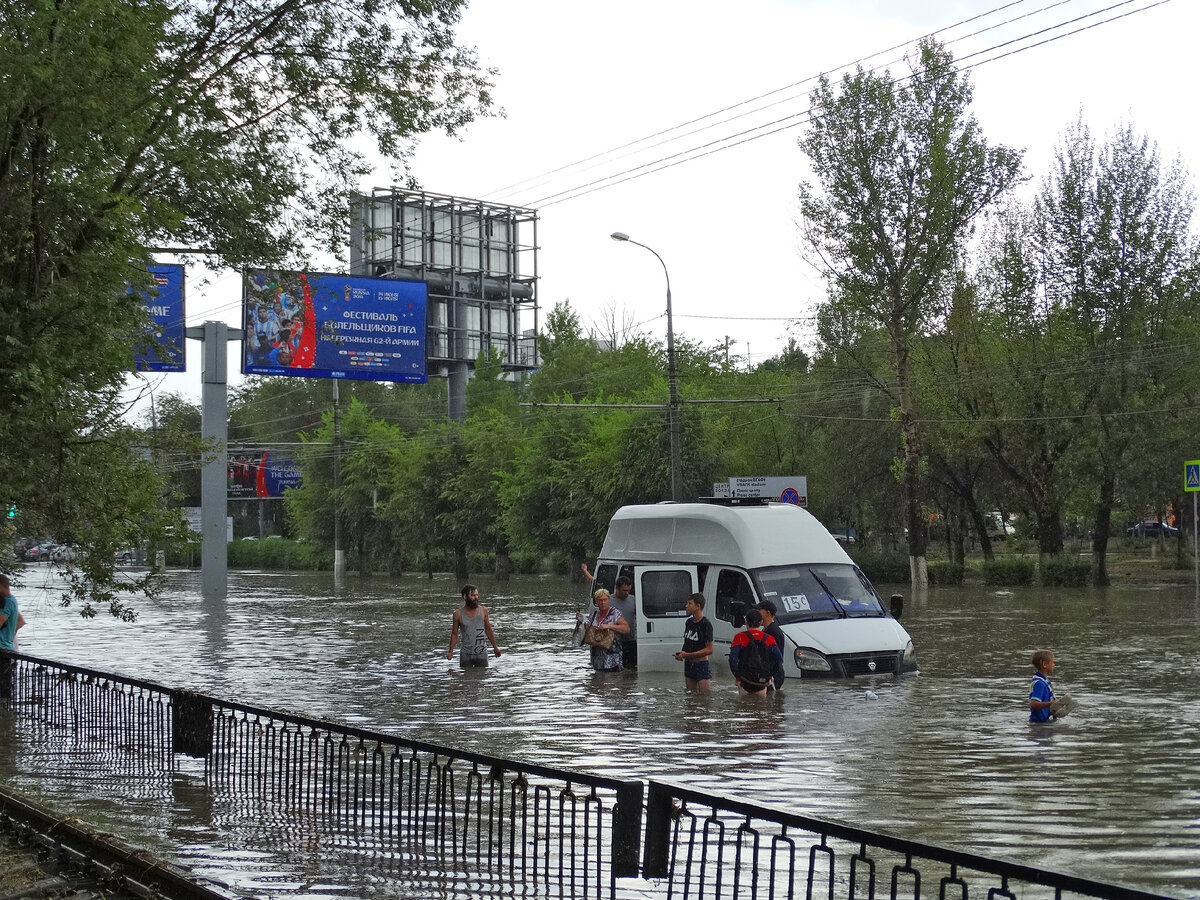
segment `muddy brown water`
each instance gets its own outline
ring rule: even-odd
[[[202,600],[196,573],[173,573],[164,599],[143,605],[134,625],[101,617],[88,623],[56,603],[57,578],[46,569],[30,567],[15,590],[29,624],[21,633],[21,650],[36,655],[442,744],[566,768],[634,777],[665,777],[694,787],[899,835],[1181,897],[1200,897],[1200,606],[1190,585],[1152,585],[1104,589],[936,589],[923,599],[907,597],[903,621],[917,645],[919,676],[838,683],[790,679],[782,696],[771,702],[740,702],[731,682],[719,681],[709,697],[687,693],[681,675],[658,673],[601,678],[591,675],[584,652],[568,647],[575,611],[585,604],[584,588],[553,577],[521,577],[502,585],[478,579],[505,654],[485,671],[463,673],[444,658],[459,587],[446,577],[333,581],[330,575],[233,572],[226,601]],[[289,848],[253,845],[254,828],[234,823],[191,781],[186,788],[100,774],[89,763],[17,746],[0,764],[4,779],[34,800],[67,812],[230,884],[247,896],[391,896],[363,873],[361,859],[331,857],[318,868]],[[1048,729],[1026,724],[1030,653],[1042,645],[1057,651],[1056,688],[1079,702],[1071,717]]]

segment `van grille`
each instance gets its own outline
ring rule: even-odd
[[[871,675],[895,675],[899,673],[900,655],[894,652],[888,653],[843,656],[836,658],[843,670],[843,674],[848,677]]]

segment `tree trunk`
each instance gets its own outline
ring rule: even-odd
[[[1038,542],[1040,556],[1061,554],[1064,546],[1062,528],[1058,510],[1056,509],[1039,508],[1036,515],[1036,533]]]
[[[922,511],[920,475],[921,449],[915,416],[909,406],[910,401],[907,390],[902,390],[901,424],[904,441],[904,479],[905,519],[908,530],[907,541],[913,589],[924,589],[928,587],[927,564],[927,535]]]
[[[501,533],[495,538],[494,553],[494,577],[500,581],[507,581],[511,576],[513,570],[512,561],[508,549],[508,542]]]
[[[372,574],[372,561],[365,547],[365,539],[360,537],[357,543],[360,576],[366,577]]]
[[[994,560],[994,552],[991,539],[988,533],[987,522],[977,504],[968,502],[968,511],[974,531],[978,535],[981,552],[984,560],[989,562]]]
[[[469,573],[467,548],[462,545],[456,545],[453,551],[454,569],[455,577],[459,580],[463,580],[467,578]]]
[[[950,555],[951,561],[959,566],[965,566],[965,544],[966,524],[967,518],[960,502],[960,508],[954,519],[954,529]]]
[[[1107,548],[1111,523],[1111,517],[1115,488],[1115,477],[1110,473],[1106,473],[1100,483],[1100,493],[1094,516],[1092,539],[1092,584],[1099,586],[1107,586],[1110,582],[1107,572],[1106,561]]]
[[[511,577],[513,569],[512,561],[510,556],[506,550],[497,549],[494,556],[494,575],[497,580],[503,582],[508,581]]]

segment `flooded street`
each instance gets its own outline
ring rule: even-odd
[[[1200,609],[1191,586],[1146,586],[1109,590],[936,589],[924,601],[907,600],[903,621],[916,643],[920,676],[852,682],[789,681],[781,697],[740,701],[731,681],[718,680],[710,696],[686,693],[681,675],[592,676],[585,652],[567,646],[576,611],[586,604],[586,588],[556,578],[524,577],[502,585],[477,579],[504,653],[489,669],[463,672],[446,659],[452,609],[458,605],[458,585],[445,577],[360,580],[353,576],[337,591],[329,574],[232,573],[227,601],[203,601],[197,573],[172,573],[165,600],[141,605],[134,625],[101,617],[89,622],[57,606],[54,575],[31,566],[14,589],[29,625],[21,632],[21,652],[459,748],[571,769],[630,777],[653,777],[854,825],[1179,897],[1200,897]],[[5,780],[31,798],[175,858],[250,895],[347,896],[338,874],[291,847],[285,852],[230,823],[194,779],[103,779],[46,748],[20,747],[0,764]],[[1026,722],[1031,652],[1042,645],[1057,652],[1056,691],[1074,696],[1078,710],[1054,727],[1031,728]]]

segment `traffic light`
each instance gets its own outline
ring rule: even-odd
[[[17,508],[14,504],[9,504],[7,508],[7,518],[11,520],[16,518],[18,513]]]

